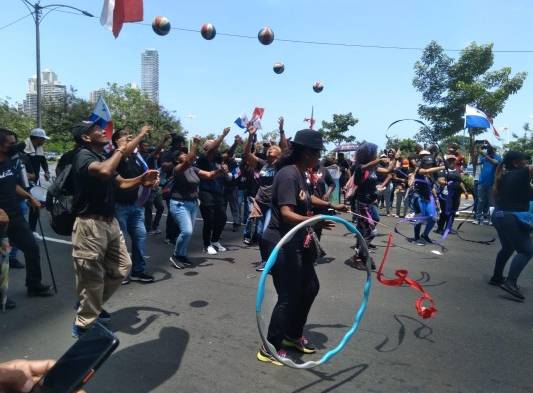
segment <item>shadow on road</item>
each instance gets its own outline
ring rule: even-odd
[[[383,341],[374,348],[379,352],[393,352],[397,350],[403,343],[405,338],[406,331],[406,327],[404,323],[401,319],[405,319],[409,321],[414,322],[420,326],[412,332],[416,338],[434,343],[434,342],[430,337],[433,333],[433,329],[427,325],[417,319],[404,315],[395,314],[394,317],[395,321],[399,324],[398,338],[397,340],[398,342],[388,349],[383,349],[390,341],[389,337],[386,337]]]
[[[189,333],[184,329],[173,327],[164,327],[159,334],[159,338],[131,346],[123,349],[111,356],[110,360],[97,372],[94,378],[86,390],[103,393],[130,392],[151,392],[175,375],[180,367],[183,356],[189,340]]]
[[[349,372],[354,370],[354,373],[342,380],[320,391],[322,393],[327,393],[333,391],[343,385],[351,381],[356,378],[366,370],[370,366],[367,364],[360,364],[345,369],[335,373],[329,374],[313,370],[307,370],[311,373],[317,376],[319,379],[301,387],[293,391],[292,393],[296,393],[303,392],[312,387],[325,382],[336,382],[335,378],[341,375]]]
[[[169,311],[154,307],[141,306],[139,307],[129,307],[113,312],[111,321],[109,327],[114,332],[122,332],[131,335],[137,335],[141,333],[153,323],[159,316],[158,314],[163,314],[167,316],[179,316],[179,313]],[[139,312],[153,312],[144,321]]]
[[[325,334],[315,331],[315,329],[326,328],[347,328],[348,326],[341,324],[310,324],[305,326],[305,335],[309,337],[310,340],[317,349],[326,349],[326,344],[329,339]]]

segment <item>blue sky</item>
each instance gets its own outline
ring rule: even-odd
[[[160,102],[170,110],[174,110],[190,133],[203,135],[221,130],[244,112],[250,114],[255,105],[266,108],[263,124],[264,131],[275,129],[278,115],[285,115],[287,131],[291,134],[305,126],[303,121],[314,104],[317,121],[329,120],[333,113],[352,112],[360,121],[353,131],[359,140],[365,139],[380,144],[385,143],[385,127],[394,120],[407,117],[416,117],[420,96],[412,86],[413,65],[420,56],[420,51],[404,51],[299,45],[279,42],[264,47],[258,41],[217,36],[213,41],[204,41],[199,34],[172,30],[165,38],[155,35],[149,26],[125,25],[117,40],[94,19],[53,11],[41,24],[42,68],[54,69],[63,83],[75,86],[80,96],[87,98],[90,91],[105,86],[107,82],[140,83],[140,53],[146,48],[157,48],[160,58]],[[533,2],[513,0],[501,1],[395,1],[365,2],[350,0],[311,1],[295,0],[208,0],[192,2],[169,0],[145,0],[144,22],[150,22],[157,15],[167,16],[174,27],[199,28],[202,23],[212,22],[219,32],[255,35],[262,26],[269,25],[279,38],[422,47],[434,39],[447,48],[462,48],[472,41],[480,43],[494,42],[496,50],[531,49]],[[0,50],[3,55],[0,70],[0,97],[11,97],[14,102],[24,98],[28,78],[35,73],[33,20],[27,18],[0,32]],[[497,126],[508,126],[512,132],[520,132],[533,113],[532,74],[521,91],[509,100],[505,110],[495,121]],[[495,67],[511,66],[514,71],[531,71],[533,54],[501,54],[496,54]],[[28,13],[20,0],[1,0],[0,27]],[[64,3],[83,8],[99,16],[103,0],[64,0]],[[412,136],[416,130],[406,122],[390,133],[403,137]],[[285,74],[275,75],[271,65],[277,61],[285,62]],[[317,80],[323,81],[325,87],[321,95],[312,92],[312,84]],[[240,130],[233,125],[230,138]],[[52,2],[43,0],[42,6]]]

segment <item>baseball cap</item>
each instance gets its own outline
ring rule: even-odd
[[[444,155],[444,159],[447,160],[452,160],[450,159],[457,160],[457,157],[456,156],[452,154],[447,154],[449,155]]]
[[[31,130],[30,135],[31,137],[42,138],[48,140],[51,138],[47,136],[45,130],[41,128],[35,128]]]
[[[72,128],[71,133],[75,139],[81,138],[81,136],[88,133],[97,123],[87,120],[78,123]]]
[[[291,143],[318,150],[326,150],[323,143],[322,134],[318,131],[313,130],[309,129],[302,129],[304,130],[297,131],[294,138]]]
[[[387,158],[389,157],[385,154],[381,154],[379,158]]]
[[[430,155],[432,154],[428,151],[426,150],[422,150],[419,152],[419,156],[426,155]]]

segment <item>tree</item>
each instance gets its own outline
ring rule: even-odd
[[[509,96],[519,91],[528,73],[520,72],[511,77],[511,67],[504,67],[498,70],[490,70],[494,63],[493,44],[479,45],[474,42],[461,51],[459,58],[455,60],[449,57],[438,43],[432,41],[425,49],[420,60],[414,65],[415,73],[413,85],[421,93],[424,104],[418,106],[418,114],[430,124],[430,130],[422,129],[418,135],[418,139],[428,142],[440,141],[453,135],[463,129],[464,122],[463,117],[466,104],[472,104],[493,118],[501,113]],[[469,129],[469,135],[470,145],[472,150],[474,136],[482,133],[485,129]]]
[[[73,146],[73,140],[71,132],[73,125],[84,119],[88,118],[91,112],[92,106],[86,100],[76,97],[76,90],[71,87],[64,100],[60,101],[43,101],[42,126],[51,138],[46,144],[46,149],[50,151],[65,151],[69,149]]]
[[[506,146],[507,149],[512,150],[520,151],[529,154],[533,156],[533,131],[530,127],[528,123],[523,125],[524,132],[523,136],[519,137],[519,136],[513,133],[514,140],[509,142]]]
[[[337,147],[342,143],[348,143],[353,142],[357,139],[355,135],[345,135],[349,130],[349,128],[355,126],[359,120],[353,116],[351,112],[347,114],[333,114],[333,122],[322,121],[322,126],[319,130],[322,134],[325,143],[334,143]]]
[[[0,127],[9,129],[16,133],[19,139],[22,140],[26,138],[29,134],[31,129],[34,128],[34,120],[16,108],[10,105],[7,100],[0,100]]]
[[[418,145],[416,141],[410,138],[403,139],[395,138],[387,138],[386,148],[389,149],[391,148],[396,150],[400,149],[402,156],[407,156],[407,155],[416,153]]]
[[[173,113],[168,111],[162,106],[150,100],[146,94],[128,84],[123,86],[116,84],[109,84],[104,93],[104,98],[110,109],[113,119],[114,129],[129,128],[136,133],[145,123],[153,125],[154,131],[150,133],[149,138],[155,141],[162,137],[162,135],[171,132],[184,134],[183,129],[180,122]]]
[[[279,131],[280,130],[276,129],[269,132],[263,133],[261,133],[261,138],[262,142],[267,143],[271,143],[269,142],[274,141],[276,144],[279,143],[280,136],[279,135]]]

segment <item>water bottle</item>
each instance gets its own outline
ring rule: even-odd
[[[25,189],[29,189],[30,186],[28,178],[27,173],[26,167],[24,163],[21,163],[20,169],[20,173],[23,186]]]

